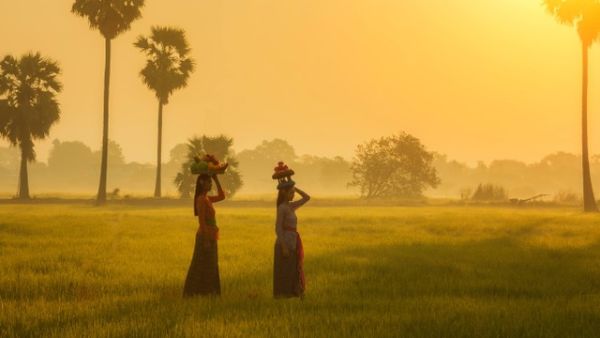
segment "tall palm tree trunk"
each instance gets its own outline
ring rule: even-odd
[[[106,202],[107,169],[108,149],[108,137],[109,115],[109,100],[110,78],[111,56],[111,39],[105,39],[105,65],[104,88],[103,115],[103,124],[102,147],[101,162],[100,179],[97,200],[97,204],[101,205]]]
[[[158,124],[158,134],[157,157],[157,164],[156,179],[154,197],[161,197],[161,165],[162,143],[162,126],[163,104],[159,98]]]
[[[27,165],[27,157],[24,150],[22,148],[21,153],[21,161],[20,168],[19,183],[19,187],[18,198],[23,200],[30,199],[29,190],[28,176]]]
[[[585,212],[597,212],[598,208],[594,196],[591,178],[589,161],[588,140],[588,127],[587,123],[588,103],[588,75],[589,45],[584,42],[582,45],[582,67],[583,65],[582,74],[583,72],[582,81],[582,158],[583,180],[583,187],[584,209]]]

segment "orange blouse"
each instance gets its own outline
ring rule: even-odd
[[[214,203],[224,200],[225,196],[223,191],[220,189],[218,196],[199,196],[196,200],[196,205],[198,212],[198,216],[199,224],[198,233],[208,235],[212,240],[217,240],[219,236],[219,229],[216,222],[216,214],[214,209],[213,204]]]

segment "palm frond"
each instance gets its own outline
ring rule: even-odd
[[[10,108],[7,100],[0,100],[0,136],[1,136],[5,135],[8,124],[10,120],[10,112],[9,110]]]
[[[155,96],[164,104],[167,104],[172,93],[176,90],[187,86],[187,81],[194,69],[194,61],[188,57],[190,49],[185,37],[185,32],[181,29],[170,27],[162,27],[154,26],[151,30],[151,35],[147,37],[140,36],[134,44],[141,51],[148,56],[145,67],[140,71],[140,75],[144,83],[147,87],[155,92]]]
[[[575,26],[580,37],[584,44],[589,45],[600,36],[600,0],[544,0],[544,4],[549,13],[553,15],[558,22],[571,26]]]
[[[3,95],[7,98],[0,101],[0,136],[4,137],[13,145],[18,145],[27,160],[35,160],[35,155],[33,139],[42,139],[48,136],[50,127],[58,121],[60,113],[60,109],[55,97],[61,90],[62,86],[58,79],[60,68],[57,63],[49,59],[42,57],[40,53],[28,53],[18,59],[11,56],[5,57],[0,63],[0,81]]]
[[[98,29],[105,38],[112,39],[121,33],[130,29],[132,22],[141,17],[141,9],[144,5],[144,0],[75,0],[71,10],[74,14],[88,19],[89,26],[93,29]]]

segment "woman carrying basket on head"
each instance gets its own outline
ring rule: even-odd
[[[191,169],[192,174],[198,174],[194,199],[194,214],[198,216],[199,226],[196,234],[195,245],[192,259],[184,285],[184,297],[199,295],[220,295],[220,284],[217,243],[219,231],[216,221],[214,203],[224,200],[225,195],[217,176],[225,171],[228,165],[219,163],[213,156],[207,155],[202,159],[196,157]],[[217,196],[207,196],[212,188],[212,180],[214,180],[218,192]]]
[[[290,178],[294,174],[293,170],[289,169],[283,162],[279,162],[272,177],[278,180],[278,193],[277,204],[276,231],[277,238],[275,244],[274,257],[273,293],[275,298],[303,297],[305,289],[305,282],[303,266],[304,253],[301,239],[297,229],[297,219],[295,211],[300,207],[310,200],[310,196],[295,186],[295,182]],[[296,192],[301,195],[301,199],[297,201],[293,201]]]

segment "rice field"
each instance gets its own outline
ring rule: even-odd
[[[305,299],[273,300],[272,277],[275,208],[216,206],[221,235],[219,251],[223,295],[219,298],[181,299],[183,283],[192,254],[197,224],[189,208],[112,205],[101,208],[80,204],[43,205],[0,205],[0,336],[5,337],[367,337],[592,337],[600,333],[600,215],[585,215],[574,209],[521,209],[482,207],[317,207],[308,205],[297,212],[306,252],[307,293]]]

